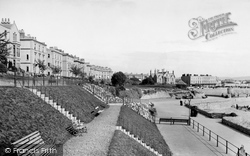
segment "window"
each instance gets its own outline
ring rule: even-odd
[[[50,67],[50,63],[48,63],[49,68]]]
[[[27,53],[27,60],[29,60],[29,55]]]
[[[34,44],[34,48],[36,51],[36,44]]]
[[[17,48],[17,57],[20,57],[20,48]]]
[[[48,54],[48,58],[50,58],[50,54]]]
[[[29,67],[27,65],[26,69],[26,72],[29,72]]]
[[[16,55],[16,48],[14,44],[13,46],[13,52],[14,58]]]
[[[13,41],[17,41],[17,34],[15,33],[13,33]]]

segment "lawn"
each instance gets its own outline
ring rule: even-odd
[[[157,151],[165,156],[171,156],[172,154],[162,135],[160,133],[156,125],[156,124],[151,122],[139,115],[134,111],[130,108],[126,106],[122,106],[121,109],[119,117],[117,123],[118,126],[122,126],[140,138],[147,144],[149,145]]]
[[[133,139],[128,136],[121,131],[120,130],[116,130],[110,144],[109,149],[108,156],[150,156],[155,155],[147,149]]]
[[[101,110],[109,106],[105,104],[96,98],[81,87],[79,86],[47,86],[46,89],[43,87],[36,87],[40,90],[42,90],[42,94],[46,92],[46,96],[50,96],[50,99],[53,99],[54,101],[58,101],[59,105],[60,105],[64,108],[83,122],[87,123],[93,120],[95,116],[91,113],[95,108],[95,107],[99,106]]]
[[[69,133],[64,129],[71,124],[71,121],[56,110],[50,105],[45,103],[44,101],[28,90],[23,88],[7,87],[0,87],[0,108],[1,106],[0,112],[1,116],[0,117],[0,144],[8,144],[13,142],[37,130],[41,132],[41,135],[44,140],[50,139],[55,140],[57,144],[63,144],[69,137]]]

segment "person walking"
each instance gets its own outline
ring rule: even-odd
[[[181,97],[180,102],[180,106],[184,105],[183,104],[183,99]]]

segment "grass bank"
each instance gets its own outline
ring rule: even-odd
[[[41,99],[37,96],[28,90],[23,88],[7,87],[0,87],[0,132],[0,144],[8,144],[20,139],[25,136],[37,130],[41,132],[41,135],[44,140],[50,139],[55,140],[57,144],[61,144],[65,142],[69,137],[69,133],[64,129],[71,124],[71,121],[56,110],[51,106],[47,104]]]
[[[90,113],[96,108],[94,107],[99,106],[101,110],[102,109],[106,108],[108,106],[83,89],[82,87],[78,86],[47,86],[45,90],[45,87],[37,87],[38,90],[42,91],[43,95],[45,92],[46,96],[50,96],[50,99],[53,99],[54,101],[58,101],[58,104],[62,106],[64,108],[83,122],[87,123],[93,120],[95,116]]]
[[[119,119],[118,117],[117,125],[122,126],[134,134],[157,151],[165,156],[171,156],[172,154],[162,135],[160,133],[156,125],[156,124],[151,122],[139,115],[134,111],[126,106],[122,106],[120,112]],[[115,133],[114,138],[113,138],[110,147],[111,156],[113,154],[112,151],[124,151],[119,148],[125,148],[121,145],[126,144],[126,139],[120,141],[123,143],[116,143],[118,142],[115,138],[118,138],[115,135],[120,135]],[[131,148],[130,150],[141,151],[132,146],[129,147],[126,148]],[[143,155],[143,153],[139,153],[138,155]],[[126,156],[126,153],[122,153],[121,155],[125,154]]]

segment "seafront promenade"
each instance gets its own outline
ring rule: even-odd
[[[170,123],[166,123],[157,124],[157,125],[161,133],[168,144],[170,148],[174,154],[174,156],[198,156],[202,155],[209,156],[214,155],[219,156],[230,155],[234,156],[235,154],[229,151],[227,155],[223,146],[216,147],[216,141],[209,141],[207,137],[202,136],[202,133],[198,133],[194,128],[183,123],[177,123],[174,125],[170,125]],[[250,147],[250,138],[247,136],[219,123],[219,119],[213,119],[207,118],[199,114],[198,113],[198,117],[193,117],[193,119],[211,130],[230,142],[234,144],[239,147],[243,144],[247,153],[249,151],[248,147]],[[147,100],[154,103],[158,113],[158,118],[162,117],[166,118],[167,117],[177,117],[188,118],[189,114],[189,110],[185,107],[180,105],[178,100],[172,99],[163,98],[159,99],[155,99]]]

